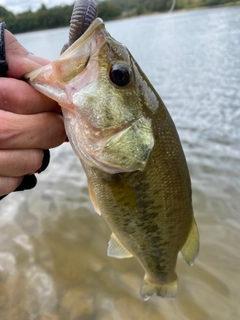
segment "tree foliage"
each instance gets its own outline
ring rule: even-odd
[[[15,15],[0,5],[0,21],[5,21],[9,30],[13,33],[22,33],[22,32],[68,26],[70,21],[73,5],[58,6],[48,9],[43,3],[39,10],[35,12],[29,10],[25,12]],[[104,21],[114,19],[120,16],[125,16],[137,15],[145,13],[167,11],[170,9],[173,0],[112,0],[102,1],[98,0],[98,7],[99,15]],[[175,9],[189,8],[205,6],[210,6],[228,3],[234,4],[240,0],[177,0],[176,3]]]
[[[154,12],[162,12],[169,11],[171,7],[173,0],[108,0],[113,3],[118,5],[126,16],[129,13],[135,14],[149,12],[147,13]],[[176,0],[175,9],[184,9],[216,5],[221,5],[229,3],[233,4],[239,2],[239,0]]]
[[[112,3],[116,3],[121,7],[123,11],[127,12],[130,11],[134,12],[139,10],[140,12],[142,11],[149,12],[153,12],[160,11],[158,12],[167,11],[171,8],[172,0],[111,0]]]
[[[13,33],[20,33],[24,32],[59,27],[68,26],[70,21],[73,5],[57,6],[49,9],[43,4],[39,10],[33,13],[31,10],[15,15],[4,8],[0,6],[0,20],[5,21],[9,30]]]
[[[114,19],[122,14],[122,10],[118,5],[113,3],[114,2],[107,1],[103,1],[98,4],[98,14],[104,21]]]
[[[20,33],[28,31],[32,31],[36,30],[53,28],[67,26],[69,25],[72,11],[73,9],[73,5],[58,6],[48,9],[43,3],[39,10],[33,13],[31,10],[15,15],[0,5],[0,21],[5,21],[9,30],[14,33]],[[116,4],[106,1],[104,1],[99,3],[98,7],[99,15],[103,20],[107,20],[114,19],[121,15],[122,11],[120,7]]]

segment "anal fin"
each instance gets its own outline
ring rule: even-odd
[[[196,223],[194,217],[192,219],[192,223],[190,231],[187,239],[181,250],[180,250],[182,254],[185,261],[191,266],[193,265],[196,258],[199,252],[199,235]]]
[[[119,240],[116,238],[115,234],[112,233],[108,246],[107,253],[108,256],[120,259],[125,258],[129,258],[133,256],[125,247],[125,246],[121,244]]]

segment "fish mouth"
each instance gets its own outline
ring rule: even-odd
[[[107,33],[104,28],[104,24],[101,18],[96,18],[91,24],[81,37],[74,42],[70,47],[64,51],[58,59],[44,66],[30,72],[25,75],[24,78],[28,82],[39,91],[53,99],[57,101],[61,106],[61,102],[67,98],[67,97],[64,91],[64,85],[68,83],[72,79],[81,73],[85,69],[91,54],[98,50],[104,40],[105,35],[95,37],[95,42],[90,45],[84,45],[92,35],[95,32],[100,29],[104,29],[106,34]],[[81,46],[82,50],[78,50]],[[64,104],[63,107],[67,107]],[[46,89],[46,84],[48,86]],[[59,98],[61,95],[61,99]]]

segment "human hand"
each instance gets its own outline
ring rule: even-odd
[[[61,110],[58,104],[36,91],[28,84],[20,79],[27,73],[39,67],[48,63],[48,61],[39,57],[34,56],[23,47],[9,31],[5,30],[5,42],[6,60],[8,64],[7,78],[0,78],[0,197],[13,191],[17,188],[20,190],[32,188],[36,183],[35,178],[32,174],[40,171],[46,167],[48,152],[44,150],[56,147],[66,141],[66,135],[61,114]]]

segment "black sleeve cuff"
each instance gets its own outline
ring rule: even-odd
[[[6,26],[5,22],[1,22],[0,25],[0,77],[6,77],[6,74],[8,69],[8,65],[6,61],[5,45],[4,36],[4,31],[6,27]]]

